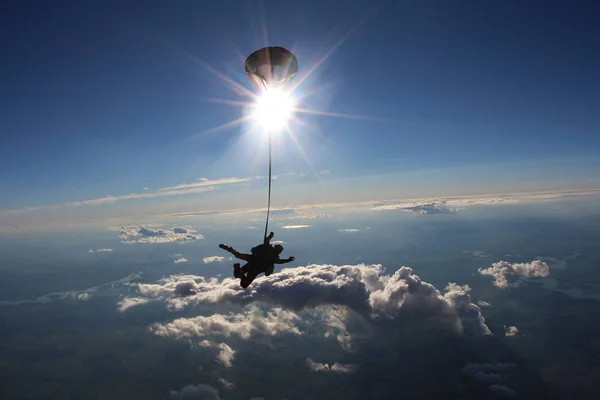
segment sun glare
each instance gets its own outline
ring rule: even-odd
[[[270,89],[263,93],[257,100],[254,106],[253,118],[262,127],[271,131],[278,131],[284,128],[292,116],[294,108],[294,101],[290,95],[280,89]]]

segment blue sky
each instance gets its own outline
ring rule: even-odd
[[[307,127],[294,129],[306,158],[285,134],[275,140],[274,174],[284,175],[276,183],[274,200],[319,202],[433,196],[525,190],[598,188],[599,108],[600,35],[590,2],[564,2],[384,1],[378,6],[369,1],[306,1],[298,2],[279,1],[179,2],[88,2],[18,3],[2,6],[0,49],[5,56],[0,69],[1,105],[0,132],[0,212],[119,196],[108,202],[0,216],[11,223],[26,215],[52,220],[123,215],[135,211],[152,213],[261,206],[266,197],[265,179],[244,179],[267,174],[264,135],[247,135],[245,126],[201,134],[242,116],[241,107],[206,101],[210,98],[245,100],[202,65],[207,65],[249,89],[253,89],[243,73],[243,58],[263,45],[265,26],[269,45],[280,45],[294,51],[301,67],[296,80],[303,80],[324,55],[330,54],[296,91],[304,107],[321,111],[373,117],[379,120],[353,119],[300,115]],[[159,189],[197,182],[200,177],[208,179],[209,192],[153,196]]]

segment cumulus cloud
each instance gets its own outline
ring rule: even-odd
[[[190,318],[180,318],[166,324],[157,323],[152,325],[149,330],[159,336],[177,338],[206,337],[228,337],[235,335],[243,339],[247,339],[254,335],[262,335],[271,336],[281,333],[286,333],[296,335],[302,334],[294,322],[300,318],[296,313],[277,308],[267,311],[262,310],[257,307],[253,307],[239,314],[231,313],[227,315],[215,314],[208,316],[201,316]]]
[[[184,263],[188,261],[186,258],[182,257],[180,258],[179,258],[175,260],[174,261],[175,264],[182,263]]]
[[[219,262],[223,262],[225,259],[225,257],[219,256],[209,256],[203,258],[203,261],[205,264],[210,263]]]
[[[207,340],[200,341],[200,347],[213,348],[220,350],[216,358],[217,361],[226,367],[231,367],[235,356],[235,352],[230,346],[225,343],[218,343]]]
[[[117,303],[117,310],[120,312],[124,312],[130,309],[131,308],[145,304],[149,302],[150,300],[149,298],[137,297],[126,297]]]
[[[95,249],[97,250],[91,249],[90,248],[89,253],[93,253],[106,252],[113,252],[113,249],[105,248],[101,249]]]
[[[259,302],[288,309],[276,308],[267,314],[255,307],[243,314],[201,316],[193,318],[181,318],[167,324],[153,325],[151,330],[159,335],[179,338],[184,337],[218,335],[226,337],[235,334],[245,339],[255,332],[274,334],[283,332],[300,335],[301,331],[296,324],[301,318],[298,313],[306,310],[315,313],[323,306],[338,306],[338,311],[329,309],[320,316],[329,319],[330,335],[337,335],[338,341],[343,348],[351,348],[353,340],[362,335],[368,335],[372,326],[383,325],[396,320],[420,319],[425,326],[436,325],[469,336],[487,335],[491,333],[487,326],[478,306],[470,300],[470,287],[449,283],[443,294],[429,283],[422,281],[409,267],[403,267],[391,275],[383,274],[381,265],[336,266],[332,265],[311,265],[306,267],[288,268],[270,276],[257,278],[249,290],[242,289],[237,280],[226,278],[222,280],[190,276],[175,276],[166,278],[156,284],[138,284],[140,295],[148,297],[163,297],[169,309],[176,310],[191,305],[229,302],[244,305]],[[362,327],[358,332],[347,332],[346,321],[353,316],[359,316],[365,323],[353,325]]]
[[[480,301],[477,302],[477,305],[484,308],[491,307],[491,304],[485,301],[480,300]]]
[[[204,384],[199,384],[197,385],[188,385],[179,391],[171,391],[169,399],[174,400],[221,400],[219,393],[216,389],[208,385]]]
[[[505,334],[505,336],[517,336],[519,332],[519,329],[515,326],[507,326],[505,325],[504,327],[506,331]]]
[[[351,373],[355,372],[358,368],[358,364],[345,364],[335,363],[331,365],[325,363],[321,363],[315,362],[311,359],[307,357],[306,362],[310,370],[317,372],[322,372],[345,373]]]
[[[125,243],[131,244],[136,243],[160,243],[183,242],[203,239],[202,234],[197,234],[195,230],[183,227],[175,227],[171,229],[155,229],[145,226],[132,226],[128,227],[120,227],[119,232],[121,240]]]
[[[359,229],[351,228],[347,228],[349,229],[338,229],[339,232],[359,232]]]
[[[504,261],[498,262],[487,268],[481,268],[478,270],[480,274],[493,276],[494,280],[494,286],[501,288],[513,287],[518,285],[520,281],[509,282],[507,277],[523,277],[527,278],[540,277],[546,277],[549,273],[549,267],[547,263],[540,260],[536,260],[530,263],[511,263]]]
[[[236,387],[235,386],[232,382],[230,382],[223,378],[219,378],[219,382],[226,390],[230,390]]]

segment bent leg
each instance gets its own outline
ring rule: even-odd
[[[246,261],[250,261],[252,255],[238,252],[238,251],[231,247],[223,244],[219,245],[219,247],[230,253],[235,257],[241,260]]]
[[[255,270],[250,270],[246,275],[242,275],[240,283],[240,286],[245,289],[246,288],[250,285],[260,272]]]
[[[265,272],[265,276],[268,276],[274,272],[274,265],[270,265],[265,269],[264,274]]]

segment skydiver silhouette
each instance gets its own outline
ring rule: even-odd
[[[284,247],[279,244],[272,246],[270,242],[274,235],[272,231],[269,236],[266,237],[261,245],[256,246],[251,249],[251,254],[241,253],[228,245],[220,244],[219,247],[229,252],[237,258],[247,262],[244,266],[240,267],[240,263],[234,263],[234,278],[240,278],[240,284],[243,288],[247,288],[258,275],[258,274],[263,273],[267,276],[274,272],[274,264],[284,264],[294,261],[296,257],[290,257],[286,259],[279,259]]]

